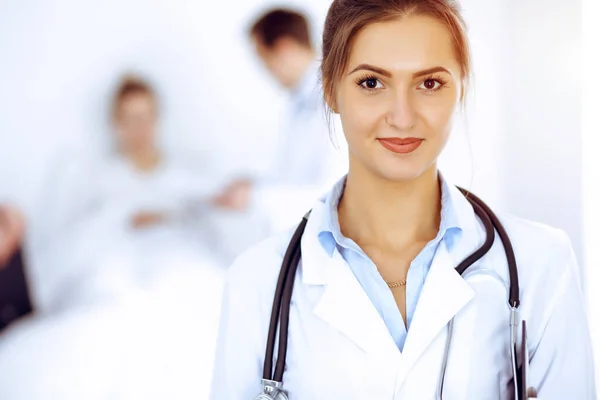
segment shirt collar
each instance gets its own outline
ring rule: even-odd
[[[324,213],[317,230],[320,243],[329,256],[332,256],[336,246],[341,244],[345,239],[340,230],[338,214],[338,205],[345,188],[346,176],[338,181],[324,199]],[[462,196],[456,188],[448,183],[440,173],[439,176],[441,184],[441,218],[439,230],[435,240],[441,240],[452,236],[447,245],[451,251],[456,239],[455,235],[449,235],[450,231],[458,235],[462,232],[461,213],[458,207],[456,193]]]

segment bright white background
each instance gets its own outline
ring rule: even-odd
[[[598,116],[599,99],[594,85],[587,84],[582,86],[583,92],[583,164],[582,168],[583,184],[584,245],[585,251],[584,257],[587,275],[588,301],[590,306],[589,313],[595,347],[597,387],[600,387],[600,292],[597,288],[600,284],[600,232],[598,228],[600,224],[600,158],[597,151],[600,147],[600,120]],[[593,77],[600,62],[600,28],[596,18],[600,13],[600,4],[594,0],[584,0],[583,31],[584,67],[582,73],[583,77]]]
[[[41,183],[52,161],[66,152],[82,153],[108,150],[107,95],[121,72],[130,70],[142,72],[157,84],[164,104],[163,141],[171,152],[220,177],[241,169],[263,169],[271,140],[277,132],[283,97],[252,56],[245,29],[249,20],[270,2],[255,0],[206,1],[194,0],[106,0],[101,2],[66,0],[0,0],[0,197],[11,198],[23,205],[30,216],[41,212],[44,198]],[[442,161],[443,170],[452,180],[477,192],[495,208],[563,228],[569,234],[581,263],[590,301],[600,301],[594,292],[600,282],[598,242],[600,162],[597,154],[599,129],[594,89],[596,75],[591,68],[599,62],[587,58],[587,70],[582,74],[581,3],[575,0],[463,0],[472,39],[475,71],[474,96],[470,99],[466,126],[461,123]],[[312,15],[315,33],[319,32],[329,0],[299,0],[294,3]],[[587,37],[600,37],[597,27],[598,3],[588,0],[586,13]],[[581,117],[583,82],[589,98],[584,130]],[[600,315],[600,309],[592,307],[591,315]],[[584,47],[589,50],[595,47],[587,41]],[[592,320],[597,333],[600,321]]]

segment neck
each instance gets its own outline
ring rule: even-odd
[[[314,61],[315,57],[314,53],[308,49],[303,50],[305,51],[299,52],[295,55],[295,59],[290,64],[290,75],[294,78],[290,80],[289,89],[293,90],[297,88],[306,73]]]
[[[159,151],[153,146],[150,146],[146,148],[141,148],[126,152],[125,156],[133,165],[136,170],[143,172],[150,172],[157,168],[161,161],[161,156]]]
[[[342,232],[345,236],[351,238],[360,246],[369,246],[396,251],[417,242],[427,242],[434,238],[439,230],[441,205],[441,194],[436,165],[434,164],[416,179],[400,182],[394,182],[378,177],[363,169],[350,169],[346,182],[345,190],[339,206],[339,221]]]

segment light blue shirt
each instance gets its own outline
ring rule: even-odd
[[[339,224],[338,213],[338,206],[345,187],[345,178],[339,181],[327,196],[325,200],[325,214],[322,220],[323,226],[319,228],[319,240],[325,251],[332,257],[334,251],[338,251],[347,263],[383,320],[400,351],[403,350],[406,339],[424,283],[439,244],[443,241],[451,252],[462,231],[458,223],[458,218],[453,206],[449,186],[440,176],[442,200],[440,227],[437,236],[429,242],[411,263],[406,280],[406,326],[392,293],[375,265],[354,241],[342,235]]]

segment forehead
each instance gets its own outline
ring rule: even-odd
[[[348,63],[348,69],[353,69],[357,64],[368,63],[388,70],[392,72],[415,71],[435,66],[443,66],[449,69],[456,69],[458,65],[451,39],[451,35],[446,26],[437,20],[426,16],[407,16],[390,21],[374,23],[363,28],[354,39]]]
[[[140,105],[146,105],[152,103],[153,105],[154,101],[153,96],[149,93],[142,91],[134,91],[136,92],[129,93],[122,97],[121,101],[121,105],[125,106],[134,107]]]

